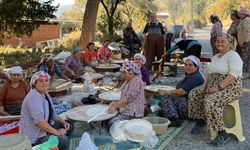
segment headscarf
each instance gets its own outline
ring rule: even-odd
[[[137,58],[141,59],[143,64],[143,66],[146,62],[146,59],[144,55],[139,53],[138,53],[134,55],[134,59]]]
[[[196,64],[199,69],[201,67],[201,63],[198,57],[197,57],[193,55],[188,55],[190,56],[186,57],[186,60],[190,60],[191,61],[195,64]]]
[[[82,52],[82,48],[80,47],[76,47],[75,49],[74,47],[73,54],[75,54],[77,52]]]
[[[50,79],[51,78],[49,74],[43,71],[39,71],[35,73],[32,77],[30,83],[30,87],[34,88],[32,87],[34,87],[37,80],[42,77],[47,77],[49,81]]]
[[[231,13],[232,15],[238,19],[240,19],[239,14],[240,13],[236,10],[232,10]]]
[[[231,50],[234,50],[236,46],[236,40],[232,35],[225,33],[223,33],[217,36],[222,36],[228,40],[231,46],[230,47]]]
[[[250,13],[248,9],[246,8],[241,8],[239,11],[239,13],[244,14],[247,16],[250,16]]]
[[[140,69],[141,68],[132,61],[125,61],[122,65],[120,69],[121,72],[128,72],[136,74],[140,74],[141,73]]]
[[[12,74],[23,74],[23,71],[21,67],[19,66],[13,66],[15,67],[11,67],[9,73]]]

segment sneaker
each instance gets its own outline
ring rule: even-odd
[[[206,126],[206,124],[202,125],[197,125],[197,122],[195,125],[191,130],[191,134],[197,135],[197,134],[201,133]]]
[[[228,141],[230,139],[228,135],[227,134],[225,135],[221,136],[223,135],[217,135],[217,137],[212,141],[208,143],[210,145],[216,147],[221,147],[225,145]]]

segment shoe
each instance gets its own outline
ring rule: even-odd
[[[202,132],[203,130],[206,126],[206,124],[202,125],[198,125],[197,122],[193,128],[192,128],[190,133],[196,135]]]
[[[217,137],[212,141],[208,143],[210,145],[216,147],[222,147],[223,146],[229,141],[230,137],[229,138],[228,134],[224,134],[226,135],[217,135]]]
[[[183,121],[184,120],[176,119],[172,119],[170,120],[171,122],[168,127],[180,127],[182,125]]]

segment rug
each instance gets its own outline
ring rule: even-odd
[[[92,131],[86,131],[90,134],[92,139],[96,145],[97,145],[99,150],[164,150],[167,145],[171,141],[173,140],[175,136],[177,136],[180,131],[187,125],[188,121],[186,121],[179,127],[173,127],[169,128],[167,132],[165,134],[158,136],[158,142],[156,146],[153,149],[147,148],[140,146],[140,144],[136,142],[127,141],[119,142],[114,141],[110,135],[109,136],[108,132],[104,133],[101,134],[103,135],[94,135],[93,137]],[[70,143],[69,150],[75,150],[78,146],[81,138],[79,137],[74,137],[70,139]]]

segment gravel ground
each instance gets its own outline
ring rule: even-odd
[[[205,132],[198,135],[194,135],[190,134],[190,133],[192,126],[193,128],[194,122],[189,122],[187,126],[185,127],[183,131],[178,134],[173,141],[170,142],[166,148],[166,150],[237,150],[250,150],[250,140],[249,142],[250,136],[250,116],[249,118],[250,110],[250,79],[246,80],[243,80],[244,93],[243,94],[240,99],[240,108],[244,135],[246,139],[244,142],[241,142],[237,141],[236,137],[232,135],[228,143],[223,147],[215,148],[217,147],[212,147],[207,144],[210,140],[210,135],[204,131]],[[203,49],[202,50],[211,54],[211,47],[209,43],[209,38],[210,27],[206,27],[208,28],[200,29],[196,29],[194,32],[194,38],[198,39],[201,43],[203,47]]]

